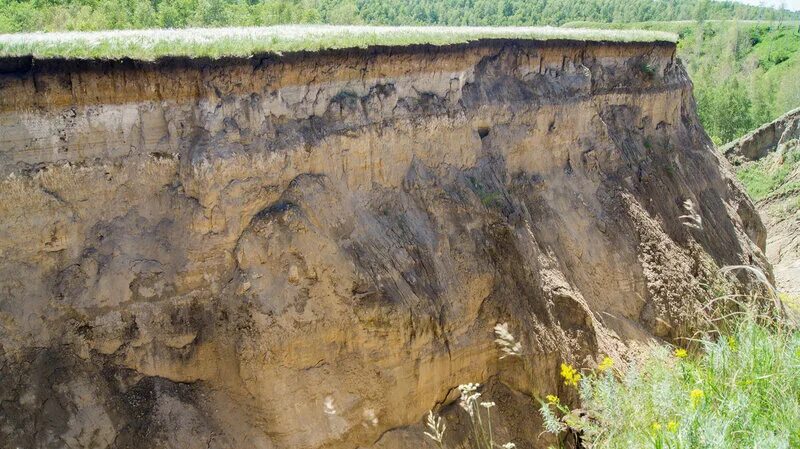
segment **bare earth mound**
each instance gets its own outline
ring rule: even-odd
[[[494,40],[447,46],[386,47],[209,60],[177,58],[143,61],[5,60],[0,68],[0,267],[0,446],[33,448],[425,448],[419,423],[429,408],[442,405],[451,438],[464,438],[451,389],[463,382],[487,383],[484,395],[502,404],[496,432],[520,448],[544,446],[531,394],[570,394],[557,375],[560,361],[592,367],[603,354],[622,354],[631,344],[686,334],[697,325],[696,305],[716,292],[718,266],[751,263],[769,270],[762,251],[766,236],[760,218],[698,123],[689,81],[671,43]],[[528,351],[524,360],[498,360],[491,327],[506,321]],[[683,225],[687,199],[702,223]]]

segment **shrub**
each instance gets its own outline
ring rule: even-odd
[[[555,399],[543,404],[543,417],[552,421],[555,416],[568,416],[570,427],[583,433],[584,446],[594,448],[781,448],[800,447],[800,377],[796,374],[800,363],[800,333],[795,327],[779,321],[768,320],[753,310],[748,310],[743,317],[735,320],[728,331],[706,335],[692,342],[697,348],[689,356],[684,349],[671,350],[666,346],[657,346],[641,361],[623,372],[606,369],[585,372],[579,386],[582,407],[585,412],[579,421]]]

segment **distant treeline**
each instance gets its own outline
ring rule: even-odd
[[[0,32],[150,28],[176,28],[194,26],[235,26],[301,23],[418,25],[432,24],[449,25],[559,25],[570,21],[625,22],[722,19],[768,20],[800,19],[800,13],[725,1],[695,0],[394,0],[0,0]]]

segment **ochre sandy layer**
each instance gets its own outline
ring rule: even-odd
[[[0,446],[45,447],[61,444],[102,448],[278,448],[425,447],[419,421],[437,403],[449,419],[452,442],[465,437],[451,389],[463,382],[487,383],[485,395],[498,399],[497,432],[522,447],[546,447],[532,399],[523,393],[572,395],[557,378],[560,361],[591,367],[602,353],[622,357],[628,349],[657,337],[674,338],[698,327],[696,306],[709,298],[704,285],[724,286],[715,271],[721,265],[751,263],[768,268],[763,255],[764,227],[698,123],[689,80],[670,45],[514,42],[505,41],[446,47],[380,48],[221,61],[81,62],[22,64],[0,76],[0,315],[1,373],[7,387],[0,398]],[[507,321],[526,349],[523,359],[498,359],[491,328]],[[704,225],[699,230],[681,224],[685,200],[691,200]],[[329,397],[337,413],[325,413]]]

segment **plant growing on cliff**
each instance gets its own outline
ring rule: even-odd
[[[800,331],[773,309],[750,304],[734,319],[728,317],[721,330],[690,341],[698,348],[690,352],[682,348],[672,350],[667,346],[656,346],[643,358],[633,363],[624,373],[607,369],[588,372],[579,382],[579,392],[582,408],[580,415],[561,405],[557,397],[551,395],[541,409],[547,431],[558,434],[571,427],[582,432],[583,444],[593,448],[731,448],[760,447],[779,448],[800,447],[800,377],[796,373],[800,365]]]
[[[642,62],[637,66],[642,73],[646,79],[651,79],[655,77],[656,71],[656,67],[651,64],[647,62]],[[645,145],[649,150],[649,144],[646,140]]]
[[[508,323],[499,323],[495,326],[494,330],[496,337],[495,342],[499,347],[502,353],[500,357],[501,360],[507,357],[512,356],[521,357],[522,349],[522,344],[510,333]]]
[[[691,199],[686,199],[683,204],[683,207],[686,212],[686,214],[679,216],[680,221],[681,219],[682,224],[690,228],[702,230],[702,217],[697,213],[695,209],[694,204]]]
[[[446,424],[442,418],[434,414],[432,410],[428,414],[426,425],[429,431],[424,432],[425,435],[435,442],[440,449],[444,449],[443,437],[444,439],[444,433],[446,429]]]
[[[458,385],[458,390],[461,394],[458,405],[469,417],[470,429],[476,449],[513,449],[517,446],[511,442],[500,445],[495,442],[495,437],[492,427],[492,409],[497,405],[491,401],[481,401],[481,394],[478,390],[481,384],[473,383]],[[494,328],[495,340],[501,352],[500,359],[508,357],[520,357],[522,353],[522,343],[517,340],[508,328],[508,323],[498,323]],[[429,438],[441,449],[445,449],[444,438],[444,433],[447,428],[443,418],[435,414],[430,410],[425,424],[428,429],[424,434]]]
[[[510,441],[502,445],[495,442],[495,437],[492,426],[492,415],[491,410],[496,406],[495,402],[487,401],[480,401],[481,395],[479,391],[480,384],[474,383],[467,383],[458,386],[460,394],[459,407],[467,414],[469,418],[473,441],[477,449],[513,449],[517,446]],[[446,447],[443,440],[446,426],[442,418],[429,411],[426,425],[429,431],[423,433],[441,449]]]

